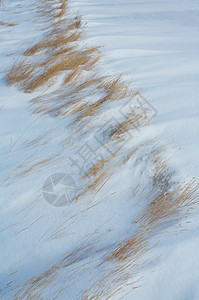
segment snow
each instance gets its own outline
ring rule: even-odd
[[[198,135],[199,129],[199,97],[199,1],[164,1],[160,0],[152,1],[145,0],[141,1],[117,1],[89,0],[80,2],[72,0],[72,8],[78,9],[87,25],[87,39],[88,43],[103,45],[105,54],[104,68],[109,68],[110,72],[122,72],[126,79],[132,80],[135,85],[141,89],[144,95],[157,110],[158,114],[152,124],[153,134],[158,136],[163,141],[174,146],[174,164],[177,170],[183,173],[198,177],[199,173],[198,155],[199,143]],[[160,299],[170,300],[177,299],[199,299],[198,283],[199,279],[198,272],[199,223],[197,213],[192,219],[192,224],[187,227],[191,230],[179,237],[166,235],[163,245],[158,249],[154,250],[154,257],[161,253],[162,257],[158,262],[156,266],[143,273],[146,279],[140,288],[130,292],[124,299],[137,299],[141,300]]]
[[[72,7],[79,10],[83,18],[87,25],[87,40],[91,43],[103,45],[105,54],[105,65],[113,72],[122,72],[126,78],[132,80],[135,85],[142,89],[143,94],[150,99],[150,103],[157,109],[158,115],[155,119],[156,131],[161,138],[174,145],[176,149],[182,147],[179,153],[181,164],[180,168],[185,168],[186,163],[190,165],[185,170],[193,175],[198,176],[197,154],[198,144],[197,134],[199,126],[198,112],[199,76],[199,62],[198,58],[199,54],[199,36],[198,32],[199,22],[199,7],[197,1],[158,1],[117,1],[113,3],[112,1],[72,1]],[[190,156],[190,147],[192,155]]]
[[[53,173],[62,172],[77,176],[68,159],[73,150],[63,146],[64,138],[70,136],[71,130],[68,125],[70,120],[57,120],[44,116],[32,115],[28,101],[41,92],[35,92],[33,96],[19,91],[16,87],[6,86],[5,75],[10,69],[16,58],[16,52],[20,60],[22,51],[33,40],[40,39],[42,24],[34,24],[35,13],[31,6],[32,0],[27,1],[2,1],[0,16],[2,21],[16,23],[14,27],[1,26],[0,53],[0,66],[1,70],[0,85],[0,148],[1,162],[0,177],[2,184],[0,208],[0,237],[2,246],[0,252],[1,270],[0,268],[1,289],[9,282],[7,275],[18,270],[10,279],[23,282],[43,270],[49,262],[54,262],[65,253],[72,251],[88,241],[92,242],[96,233],[96,248],[111,248],[115,241],[120,242],[124,236],[130,236],[135,230],[132,226],[133,215],[136,215],[135,202],[129,201],[132,190],[131,180],[135,187],[142,175],[147,178],[149,171],[144,176],[142,169],[144,162],[138,160],[134,173],[130,165],[117,171],[107,186],[99,193],[94,201],[84,199],[80,202],[70,204],[64,209],[52,207],[41,196],[42,183]],[[161,143],[171,145],[172,166],[179,174],[198,177],[199,173],[198,157],[199,107],[199,2],[192,0],[154,1],[114,0],[71,0],[70,7],[74,12],[78,11],[86,25],[86,33],[83,44],[103,46],[104,56],[100,68],[102,72],[112,74],[123,74],[124,78],[133,82],[136,87],[141,89],[144,96],[158,112],[151,125],[140,130],[137,137],[137,143],[157,136]],[[198,275],[199,263],[197,250],[199,246],[198,236],[199,232],[198,210],[194,210],[191,220],[186,226],[189,230],[181,232],[179,227],[172,227],[161,236],[154,237],[153,242],[162,241],[145,256],[153,261],[136,276],[135,280],[143,276],[136,290],[127,285],[121,293],[115,294],[111,299],[144,299],[186,300],[199,298]],[[86,272],[80,262],[78,277],[65,278],[71,282],[67,294],[60,294],[59,299],[77,299],[78,295],[89,283],[92,274],[99,276],[104,272],[103,265],[97,274],[96,264],[102,260],[102,256],[96,254],[96,261],[91,262]],[[31,173],[27,176],[21,176],[24,166],[52,156],[52,162],[43,166],[35,173]],[[12,289],[3,299],[13,299]],[[53,288],[45,295],[45,299],[51,299]],[[118,107],[113,107],[110,113],[114,114]],[[37,149],[38,137],[42,135],[39,145]],[[83,137],[78,139],[82,143]],[[85,262],[90,262],[88,257]]]

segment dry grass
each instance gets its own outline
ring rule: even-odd
[[[150,159],[153,170],[153,184],[151,187],[151,191],[148,195],[148,201],[151,202],[147,205],[146,199],[144,199],[143,208],[133,221],[134,225],[136,222],[137,228],[136,233],[131,237],[125,239],[121,242],[112,250],[106,255],[104,263],[111,261],[113,264],[113,269],[105,274],[101,279],[97,281],[85,291],[85,295],[84,299],[108,299],[114,296],[120,286],[132,277],[132,275],[144,267],[144,263],[142,259],[151,248],[151,241],[152,237],[163,232],[170,226],[178,223],[179,221],[184,220],[198,202],[198,184],[193,180],[186,182],[175,182],[173,179],[173,174],[170,170],[165,160],[163,160],[161,155],[164,151],[164,148],[158,148],[151,152]],[[138,151],[137,147],[132,153],[134,157],[134,153]]]
[[[198,185],[194,179],[189,182],[177,182],[173,179],[174,173],[170,171],[166,161],[162,161],[160,154],[162,150],[161,148],[155,151],[152,156],[151,160],[152,168],[154,168],[153,184],[153,188],[150,195],[151,201],[144,211],[141,212],[137,218],[137,221],[141,223],[147,229],[145,230],[150,230],[154,234],[158,230],[162,229],[167,225],[180,220],[184,216],[188,214],[192,208],[198,201]]]
[[[48,288],[56,281],[62,271],[67,268],[72,266],[74,273],[74,268],[76,269],[75,265],[80,262],[87,257],[94,251],[92,245],[88,245],[86,246],[82,246],[71,253],[66,253],[62,258],[60,262],[54,264],[49,267],[40,275],[36,275],[30,279],[26,281],[24,285],[19,289],[15,295],[15,300],[43,299],[43,295]],[[65,279],[70,283],[71,278],[71,274],[67,274]],[[61,288],[63,289],[58,289],[57,296],[63,291],[66,287]],[[80,265],[75,271],[78,273],[79,269],[82,269]],[[52,299],[56,299],[56,295],[55,298]]]
[[[125,240],[119,245],[116,248],[107,258],[108,260],[113,258],[122,261],[131,259],[131,256],[143,252],[148,243],[147,240],[157,233],[163,230],[171,224],[179,221],[189,214],[193,207],[198,201],[198,184],[193,180],[186,182],[177,182],[173,180],[173,174],[170,170],[165,160],[162,161],[161,153],[164,151],[164,148],[157,148],[151,155],[150,160],[152,165],[150,166],[154,169],[153,182],[153,186],[151,187],[151,191],[148,195],[148,200],[150,203],[144,207],[142,211],[139,213],[134,221],[139,225],[138,233],[129,240]]]
[[[69,44],[76,41],[81,37],[82,33],[80,32],[75,32],[64,38],[65,33],[63,33],[57,37],[56,39],[54,35],[50,41],[43,41],[39,43],[27,51],[28,55],[32,52],[38,51],[43,48],[45,49],[40,56],[39,62],[36,59],[33,61],[25,59],[22,62],[14,64],[11,70],[7,76],[7,84],[17,84],[20,88],[26,92],[32,92],[45,84],[52,85],[50,84],[54,83],[53,79],[64,71],[77,71],[79,69],[83,70],[87,70],[93,67],[97,62],[99,58],[100,54],[98,48],[91,48],[87,50],[78,51],[70,48],[72,47],[63,47],[59,40],[61,40],[64,45]],[[51,49],[54,45],[55,49]]]
[[[12,23],[4,22],[0,21],[0,26],[6,26],[13,27],[17,25],[16,23]]]
[[[27,57],[22,61],[14,64],[6,79],[8,84],[16,84],[24,91],[29,93],[34,91],[45,84],[52,85],[54,82],[53,78],[67,70],[77,74],[83,70],[89,70],[93,68],[99,59],[100,55],[99,48],[95,47],[84,50],[80,49],[77,43],[82,37],[83,33],[81,26],[81,21],[79,17],[75,17],[74,19],[61,19],[62,15],[66,14],[67,1],[61,1],[58,15],[56,12],[57,9],[52,8],[53,16],[53,21],[51,20],[50,26],[45,35],[45,37],[35,44],[27,49],[23,54]],[[48,3],[40,3],[40,10],[43,5],[44,11]],[[70,78],[66,78],[66,82],[71,79]],[[58,20],[56,23],[54,19]]]
[[[33,103],[38,103],[38,107],[33,110],[37,113],[49,113],[55,116],[66,116],[71,113],[76,114],[75,122],[79,122],[89,117],[96,115],[101,110],[105,103],[112,101],[120,101],[127,97],[131,99],[139,92],[129,90],[132,88],[127,83],[123,82],[121,76],[112,78],[97,76],[95,71],[95,80],[85,79],[81,75],[83,71],[93,71],[101,56],[101,53],[98,47],[93,47],[85,50],[81,50],[76,42],[82,38],[83,32],[81,28],[81,21],[79,17],[72,19],[68,18],[64,19],[60,18],[60,15],[67,15],[67,8],[66,1],[60,1],[59,12],[57,15],[56,9],[49,12],[48,7],[48,18],[52,13],[53,23],[50,17],[50,23],[49,31],[42,40],[27,49],[24,53],[26,57],[23,61],[15,63],[7,76],[7,84],[17,84],[20,88],[26,92],[32,92],[45,85],[51,86],[55,81],[57,76],[65,72],[70,73],[66,75],[63,83],[63,87],[54,93],[33,100]],[[138,122],[140,117],[138,112],[134,121],[132,112],[131,119],[125,121],[123,130],[127,130],[131,123]],[[99,99],[92,103],[86,103],[85,100],[91,94]],[[45,2],[41,2],[39,6],[40,12],[44,13],[45,9]],[[82,93],[84,96],[84,102],[81,101]],[[98,94],[104,95],[100,99]],[[70,92],[70,87],[73,90]],[[81,93],[80,97],[77,96]]]
[[[109,155],[108,157],[100,161],[93,165],[83,177],[82,180],[84,181],[83,188],[78,194],[76,198],[76,200],[77,200],[88,192],[90,191],[99,192],[99,191],[109,179],[113,173],[117,165],[110,165],[110,162],[112,162],[113,155]]]
[[[129,131],[137,128],[142,126],[148,122],[148,118],[140,112],[139,112],[133,108],[126,118],[126,120],[116,125],[114,129],[111,130],[110,134],[111,138],[113,136],[118,139],[119,139],[125,134]]]
[[[108,299],[112,297],[120,290],[121,286],[131,279],[133,275],[138,274],[144,266],[143,258],[151,248],[151,240],[154,235],[162,233],[167,227],[177,223],[188,215],[198,201],[198,185],[194,180],[182,183],[174,181],[174,174],[170,169],[167,161],[163,158],[165,150],[165,147],[157,147],[151,140],[151,152],[149,156],[149,162],[153,171],[152,185],[149,187],[148,199],[142,199],[142,208],[133,221],[137,228],[134,235],[130,238],[126,238],[111,250],[105,248],[103,264],[111,264],[111,271],[109,266],[100,279],[93,279],[92,284],[83,292],[82,299]],[[42,297],[52,283],[56,282],[58,274],[71,276],[70,272],[67,268],[83,258],[89,258],[91,251],[80,249],[76,252],[72,252],[59,262],[40,275],[36,275],[23,286],[17,293],[16,299],[35,299],[36,296]],[[95,164],[82,179],[85,180],[84,189],[78,196],[79,198],[90,191],[99,191],[115,171],[116,164],[113,164],[113,156],[110,156],[105,159]],[[119,162],[124,164],[136,158],[136,154],[147,144],[139,146],[132,150],[124,161]],[[87,245],[85,249],[90,249],[95,246]],[[91,180],[91,184],[86,185],[87,179]],[[67,290],[67,284],[62,287]],[[131,284],[136,288],[136,283]],[[103,250],[98,250],[99,253]]]
[[[121,81],[121,77],[118,77],[114,78],[105,78],[101,83],[101,77],[99,82],[99,84],[96,89],[99,94],[99,92],[103,94],[105,93],[105,96],[102,97],[98,100],[91,104],[83,104],[83,105],[79,107],[79,112],[78,116],[76,119],[77,123],[78,122],[84,119],[84,118],[91,117],[98,114],[97,113],[102,109],[104,103],[115,101],[118,101],[124,99],[127,95],[129,86],[124,82]]]

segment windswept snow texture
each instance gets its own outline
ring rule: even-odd
[[[58,172],[73,174],[73,168],[70,169],[67,159],[67,147],[65,153],[61,144],[65,136],[70,136],[71,132],[66,121],[31,114],[29,100],[40,94],[39,90],[32,95],[22,93],[15,87],[6,86],[5,78],[16,58],[21,59],[22,53],[32,41],[40,40],[45,23],[35,23],[36,17],[32,0],[20,1],[0,1],[0,29],[1,34],[0,41],[0,150],[1,160],[0,177],[2,190],[0,196],[0,244],[0,289],[10,291],[2,298],[8,300],[13,299],[14,292],[9,289],[9,282],[21,281],[23,283],[37,273],[42,272],[48,263],[55,262],[67,251],[71,253],[85,242],[90,242],[93,233],[100,233],[96,238],[100,248],[110,248],[115,241],[120,241],[125,233],[131,234],[130,229],[132,225],[132,207],[135,214],[134,203],[129,201],[133,185],[139,183],[139,172],[132,175],[132,170],[121,170],[120,175],[116,174],[111,183],[114,189],[109,186],[103,195],[99,194],[97,200],[104,199],[96,205],[84,199],[81,203],[73,203],[64,211],[49,205],[41,196],[42,183],[52,174]],[[78,11],[87,25],[84,44],[104,46],[105,57],[101,66],[102,72],[113,74],[123,73],[125,79],[131,80],[135,86],[142,89],[142,93],[159,113],[150,126],[140,131],[137,140],[142,142],[155,136],[161,138],[163,144],[173,143],[172,161],[174,167],[180,174],[199,177],[198,155],[199,103],[199,2],[191,0],[156,1],[110,0],[71,0],[70,7],[74,12]],[[151,261],[138,277],[143,275],[144,279],[137,283],[138,288],[126,287],[122,299],[150,300],[199,300],[199,257],[198,253],[199,243],[199,228],[198,211],[195,210],[190,223],[185,227],[190,230],[182,233],[174,228],[161,236],[161,243],[150,252]],[[97,278],[96,264],[100,263],[101,256],[97,256],[87,272],[79,267],[79,278],[74,271],[72,282],[66,277],[62,280],[70,286],[67,296],[60,294],[59,299],[68,300],[76,300],[91,278],[90,269]],[[24,166],[55,155],[61,157],[58,165],[54,164],[54,160],[44,168],[25,176],[20,175]],[[44,296],[45,300],[52,299],[53,287]],[[15,26],[3,26],[7,23],[15,23]],[[111,299],[121,299],[120,295],[116,295]],[[4,182],[8,175],[13,180]],[[84,261],[89,261],[89,255]],[[156,237],[156,243],[160,237]]]
[[[127,79],[132,80],[157,110],[158,114],[151,126],[152,130],[167,143],[172,143],[176,148],[175,161],[176,169],[184,174],[199,177],[199,140],[198,136],[199,130],[199,2],[195,0],[172,0],[167,1],[161,0],[151,1],[145,0],[141,1],[127,0],[96,0],[78,1],[72,0],[72,7],[79,10],[84,20],[87,24],[87,41],[90,43],[103,45],[105,53],[105,64],[109,66],[110,72],[122,72]],[[163,254],[163,258],[151,274],[151,268],[146,276],[146,281],[141,288],[135,290],[124,299],[141,299],[186,300],[199,299],[199,273],[199,257],[198,253],[199,243],[199,222],[196,212],[189,227],[192,230],[179,237],[165,237],[165,245],[157,250],[159,254]]]
[[[178,154],[180,167],[194,175],[198,176],[199,172],[198,159],[199,101],[199,1],[163,1],[159,0],[153,1],[120,1],[96,1],[76,1],[72,0],[72,5],[75,9],[79,9],[80,13],[87,24],[87,39],[90,43],[103,45],[110,71],[123,73],[125,77],[135,83],[150,100],[151,104],[157,109],[158,114],[153,125],[156,132],[165,138],[168,142],[172,142],[177,148],[183,146]],[[185,162],[190,166],[184,168]]]

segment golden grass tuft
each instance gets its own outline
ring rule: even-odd
[[[17,25],[16,23],[11,23],[0,21],[0,26],[6,26],[13,27]]]
[[[133,260],[133,258],[135,259],[138,255],[139,257],[148,250],[147,249],[149,243],[147,233],[147,231],[142,230],[142,231],[138,233],[134,236],[128,240],[125,240],[117,246],[115,250],[110,253],[107,257],[107,261],[112,259],[116,259],[120,262],[123,262],[127,260]]]
[[[100,53],[98,48],[94,47],[86,50],[74,50],[70,44],[75,42],[82,36],[82,32],[76,31],[65,37],[65,32],[63,32],[57,36],[54,35],[46,38],[29,49],[24,54],[29,56],[36,55],[37,52],[42,51],[43,60],[39,57],[41,59],[30,60],[24,59],[22,62],[14,64],[11,70],[8,74],[6,79],[8,84],[17,84],[20,88],[26,92],[32,92],[47,83],[62,72],[74,70],[75,71],[79,69],[88,70],[93,67],[97,62],[99,58]]]
[[[91,70],[97,63],[100,57],[100,52],[98,47],[92,47],[85,50],[80,49],[77,43],[82,37],[83,33],[81,26],[81,20],[77,15],[75,18],[63,19],[62,16],[66,13],[67,1],[61,1],[61,5],[59,7],[59,12],[56,16],[57,22],[53,20],[44,37],[37,43],[27,49],[23,54],[27,57],[20,62],[16,62],[13,66],[11,70],[7,75],[6,80],[8,84],[16,84],[24,91],[30,93],[36,90],[45,84],[52,85],[54,82],[54,78],[65,71],[70,71],[76,74],[83,70]],[[39,6],[45,10],[47,3],[43,2]],[[55,13],[58,8],[54,8],[51,10]],[[66,78],[66,82],[71,79],[72,78]]]

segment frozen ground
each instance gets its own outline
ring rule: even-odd
[[[40,30],[44,24],[34,24],[34,12],[30,7],[32,1],[2,1],[0,16],[2,21],[16,23],[16,26],[1,26],[0,51],[1,78],[0,85],[1,92],[0,97],[0,141],[1,165],[0,176],[2,184],[0,211],[1,224],[0,233],[1,244],[0,263],[1,289],[9,282],[7,275],[18,270],[17,274],[11,275],[12,280],[24,281],[43,269],[49,262],[57,259],[67,251],[71,251],[80,245],[80,240],[84,242],[95,232],[100,232],[96,239],[108,234],[110,228],[115,228],[112,234],[99,242],[99,247],[110,247],[112,241],[120,240],[130,227],[132,203],[129,203],[129,181],[124,179],[123,186],[118,190],[120,179],[116,176],[111,183],[114,188],[105,190],[107,196],[102,203],[93,208],[93,204],[84,202],[79,205],[71,205],[65,211],[56,210],[44,201],[39,192],[45,179],[56,171],[73,173],[66,159],[68,152],[64,153],[60,142],[68,132],[67,125],[64,120],[57,122],[51,118],[32,115],[28,102],[32,96],[23,93],[14,87],[8,87],[5,83],[5,75],[11,67],[17,53],[19,57],[27,44],[40,37]],[[78,10],[83,19],[87,23],[85,43],[104,46],[105,55],[101,69],[112,74],[122,73],[127,80],[131,80],[142,92],[158,112],[150,127],[140,132],[140,140],[145,139],[147,135],[156,136],[165,144],[171,144],[173,148],[172,157],[173,167],[182,175],[199,176],[198,158],[199,106],[199,6],[198,1],[136,1],[128,0],[112,1],[96,0],[78,1],[72,0],[70,6],[74,11]],[[125,288],[124,299],[154,300],[195,300],[199,299],[198,276],[199,263],[198,252],[199,242],[198,238],[199,230],[198,212],[196,210],[191,219],[192,223],[186,225],[189,230],[182,233],[172,228],[161,237],[161,243],[149,253],[154,262],[142,271],[143,278],[138,289]],[[20,176],[24,166],[53,155],[59,153],[62,159],[56,165],[54,161],[46,167],[28,176]],[[77,299],[77,294],[87,285],[90,278],[80,267],[78,282],[74,275],[68,294],[60,295],[59,299]],[[35,146],[37,137],[50,129],[51,134],[41,138],[39,151]],[[63,225],[67,218],[67,234],[57,232],[57,228]],[[121,175],[127,178],[133,175],[127,170],[121,170]],[[3,299],[12,299],[13,295],[11,290]],[[114,295],[112,299],[121,299],[121,295]],[[113,200],[112,196],[115,192],[119,193]],[[96,269],[93,263],[89,269]],[[50,293],[44,299],[51,299]],[[132,180],[140,180],[135,175]],[[88,208],[91,213],[87,213]]]

